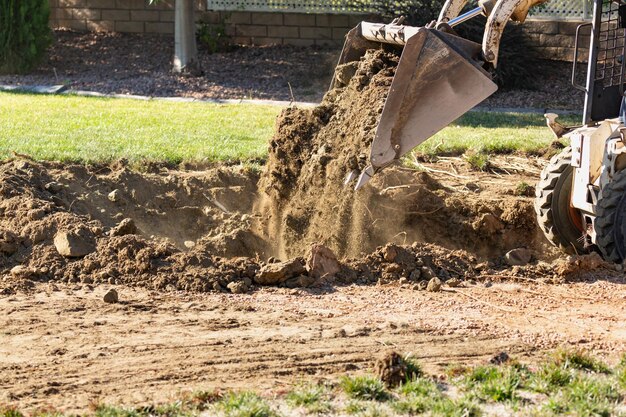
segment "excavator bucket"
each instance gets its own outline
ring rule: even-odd
[[[445,127],[496,91],[497,87],[489,73],[482,68],[480,59],[481,45],[436,29],[372,24],[363,22],[349,33],[340,58],[340,64],[357,60],[367,49],[380,48],[382,42],[403,46],[400,60],[390,89],[370,151],[370,165],[360,175],[356,188],[362,187],[373,174],[401,157]],[[348,181],[357,176],[352,173]],[[331,88],[336,84],[334,79]]]

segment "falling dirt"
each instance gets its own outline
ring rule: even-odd
[[[534,213],[531,200],[511,198],[493,202],[449,187],[427,173],[398,167],[385,169],[358,193],[344,186],[344,179],[349,172],[363,170],[368,162],[369,150],[398,61],[397,53],[370,49],[358,63],[349,63],[338,68],[336,88],[328,92],[322,104],[314,109],[286,109],[277,121],[275,134],[270,145],[269,160],[259,187],[263,195],[258,212],[266,216],[264,235],[277,242],[277,257],[291,257],[301,255],[311,244],[319,242],[329,247],[340,256],[357,257],[389,242],[403,242],[425,241],[453,249],[464,249],[483,257],[495,257],[520,246],[541,247],[543,239],[536,239]],[[469,179],[464,186],[464,192],[480,186]]]

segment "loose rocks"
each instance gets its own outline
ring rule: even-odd
[[[108,199],[112,202],[116,202],[120,201],[121,194],[119,190],[115,189],[117,190],[114,190],[108,194]]]
[[[113,236],[122,236],[132,234],[138,234],[138,229],[133,220],[129,218],[125,218],[116,227],[111,230],[110,235]]]
[[[509,266],[522,266],[526,265],[531,261],[532,255],[532,251],[528,249],[524,248],[518,248],[510,251],[505,254],[505,260]]]
[[[116,290],[115,289],[111,289],[104,295],[103,300],[106,303],[117,303],[119,300],[118,294]]]
[[[426,286],[427,291],[434,292],[439,292],[441,289],[442,283],[440,279],[435,277],[431,279],[428,283],[427,288]]]
[[[235,282],[230,282],[227,286],[227,287],[230,291],[231,292],[235,294],[242,294],[247,293],[248,289],[249,289],[245,282],[241,281],[233,281]]]
[[[322,245],[315,244],[311,249],[307,262],[307,267],[310,276],[317,278],[326,275],[333,275],[340,271],[341,266],[334,253],[328,248]]]
[[[73,231],[63,231],[56,234],[54,238],[54,244],[59,254],[66,257],[83,257],[94,251],[96,247],[95,238],[92,232],[86,228],[80,228]]]
[[[282,283],[289,279],[306,273],[306,269],[302,258],[296,258],[289,261],[269,264],[261,268],[254,280],[257,284],[264,285],[274,285]]]

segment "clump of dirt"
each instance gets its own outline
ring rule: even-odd
[[[389,387],[395,387],[419,376],[419,369],[417,369],[404,359],[404,357],[395,351],[391,350],[383,353],[376,361],[374,367],[375,374]]]
[[[362,169],[367,165],[369,150],[398,61],[397,52],[370,49],[359,61],[341,66],[337,69],[337,87],[329,92],[320,106],[314,109],[288,109],[279,117],[270,147],[268,163],[259,187],[265,197],[258,206],[259,212],[265,214],[263,235],[277,242],[277,256],[286,257],[299,255],[315,242],[320,242],[334,250],[340,256],[359,256],[389,242],[399,243],[422,241],[439,244],[451,248],[463,248],[485,257],[499,256],[511,249],[522,246],[543,247],[543,239],[535,233],[535,217],[531,200],[522,198],[478,197],[467,189],[459,190],[442,184],[426,173],[397,167],[383,170],[364,188],[357,192],[343,186],[344,179],[349,172]]]

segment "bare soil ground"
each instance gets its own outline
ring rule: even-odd
[[[544,351],[559,346],[587,348],[613,360],[626,346],[626,325],[624,321],[626,292],[623,279],[616,281],[603,280],[555,285],[532,283],[497,283],[488,288],[478,284],[451,292],[431,293],[395,286],[347,286],[328,291],[312,290],[267,289],[250,295],[165,293],[118,286],[121,303],[105,304],[101,299],[108,286],[37,284],[33,293],[2,297],[0,304],[0,400],[28,410],[50,406],[70,412],[86,412],[91,402],[134,405],[172,401],[180,391],[219,388],[257,389],[268,395],[282,393],[298,381],[331,379],[344,374],[371,371],[375,357],[390,347],[413,354],[429,372],[439,373],[448,363],[485,363],[502,350],[526,363],[534,360]]]
[[[289,46],[239,47],[229,52],[210,54],[201,48],[199,57],[204,73],[201,77],[186,77],[170,73],[173,50],[173,40],[171,36],[99,33],[81,33],[65,30],[55,30],[55,40],[46,59],[34,73],[26,75],[0,75],[0,84],[19,85],[43,84],[48,85],[68,84],[71,89],[106,93],[143,95],[159,97],[175,96],[201,98],[238,99],[247,98],[320,102],[326,91],[342,46],[332,47],[293,47]],[[554,62],[547,66],[549,70],[538,73],[537,89],[529,90],[506,90],[497,93],[482,104],[488,107],[530,107],[578,110],[582,108],[583,94],[570,86],[571,63]]]

